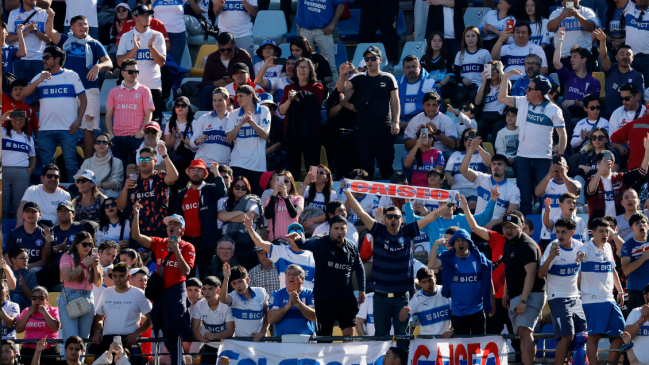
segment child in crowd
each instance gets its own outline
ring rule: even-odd
[[[563,193],[559,200],[559,206],[562,214],[550,220],[550,207],[552,202],[551,198],[545,198],[544,203],[546,208],[543,217],[543,223],[551,234],[551,240],[556,240],[556,232],[555,225],[556,221],[562,218],[571,218],[576,224],[576,229],[573,236],[574,239],[585,243],[588,237],[586,224],[581,218],[576,216],[576,206],[577,196],[571,193]]]
[[[518,150],[519,138],[519,130],[516,124],[516,120],[518,112],[518,109],[513,107],[509,107],[506,112],[506,127],[498,131],[495,143],[495,149],[497,154],[501,154],[506,156],[510,166],[515,166],[514,162]]]
[[[235,329],[235,320],[229,305],[220,302],[218,296],[221,291],[221,282],[216,276],[207,276],[203,281],[203,294],[204,298],[198,301],[195,305],[192,314],[192,331],[195,339],[205,344],[202,350],[201,363],[208,364],[215,364],[217,360],[217,356],[220,342],[209,342],[217,339],[221,340],[233,336]]]
[[[264,61],[270,57],[271,58],[279,59],[282,55],[282,51],[280,47],[276,43],[276,42],[270,39],[266,39],[262,43],[256,51],[257,56],[262,60],[257,62],[253,65],[254,73],[256,76],[263,67]],[[284,66],[280,64],[274,66],[267,69],[265,73],[264,78],[276,78],[284,76],[283,71]]]
[[[459,110],[454,109],[450,104],[446,106],[448,107],[448,111],[454,114],[458,117],[459,121],[456,125],[458,135],[461,135],[464,130],[469,128],[478,129],[477,123],[475,119],[475,105],[467,100],[466,102],[462,103]]]
[[[8,252],[8,256],[11,262],[11,267],[16,278],[17,278],[18,284],[15,289],[10,291],[10,299],[19,305],[21,311],[32,306],[31,295],[32,297],[32,290],[38,285],[36,276],[34,272],[28,271],[28,265],[29,257],[26,249],[17,247],[12,249]]]
[[[583,101],[585,110],[587,117],[579,121],[576,125],[574,129],[571,141],[571,145],[575,154],[586,152],[589,145],[589,140],[593,130],[598,127],[604,127],[608,132],[609,126],[609,121],[599,116],[602,108],[599,98],[600,95],[590,94],[585,96]]]

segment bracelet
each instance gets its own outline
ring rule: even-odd
[[[168,157],[168,154],[166,154],[162,156],[163,160]]]
[[[635,343],[631,342],[628,344],[623,344],[621,347],[621,351],[625,352],[633,348]]]

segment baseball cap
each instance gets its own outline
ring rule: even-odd
[[[287,229],[287,233],[289,233],[293,230],[298,230],[296,229],[302,230],[303,233],[304,231],[304,229],[302,225],[298,223],[293,223],[289,225]]]
[[[80,174],[76,174],[74,177],[75,181],[76,180],[80,178],[85,178],[91,181],[95,184],[96,184],[96,177],[93,171],[89,170],[90,169],[86,169]]]
[[[130,274],[131,276],[136,274],[140,272],[144,273],[145,275],[149,276],[149,271],[147,267],[144,266],[139,268],[134,268],[130,270]]]
[[[550,100],[550,97],[548,95],[552,87],[551,83],[549,79],[541,75],[535,77],[532,81],[533,81],[537,90],[541,92],[544,97],[548,100]]]
[[[523,213],[518,210],[512,210],[512,211],[508,213],[513,214],[514,214],[518,216],[522,220],[524,220],[525,219]]]
[[[65,200],[60,202],[59,202],[57,206],[57,212],[60,207],[64,207],[68,209],[69,211],[74,212],[75,212],[75,208],[71,201]]]
[[[142,4],[137,4],[132,11],[132,15],[135,16],[146,13],[154,14],[154,11],[150,5]]]
[[[180,96],[174,100],[174,104],[180,101],[182,101],[189,106],[191,103],[189,99],[185,96]]]
[[[503,225],[506,223],[510,223],[514,225],[519,227],[522,226],[522,219],[517,215],[515,214],[509,213],[505,215],[503,221]]]
[[[276,171],[265,171],[267,172],[263,172],[260,178],[259,184],[262,189],[265,190],[272,176],[275,172]]]
[[[277,106],[278,105],[274,102],[273,97],[270,93],[265,93],[258,95],[258,96],[260,100],[259,104],[261,105],[270,104]]]
[[[380,49],[378,47],[374,46],[370,46],[364,51],[363,56],[364,57],[365,57],[369,54],[375,55],[376,56],[380,58],[382,58],[382,53]]]
[[[145,125],[145,130],[148,129],[154,129],[158,131],[161,131],[161,129],[158,123],[153,121],[149,122]]]
[[[179,222],[184,229],[185,225],[185,221],[183,217],[177,214],[173,214],[170,216],[165,217],[163,221],[167,225],[171,222],[176,221],[174,222]]]
[[[249,69],[247,65],[243,63],[239,62],[233,66],[233,74],[237,72],[238,71],[245,71],[243,72],[249,73]]]
[[[26,210],[30,209],[34,210],[40,213],[41,211],[41,209],[38,203],[31,201],[27,202],[26,202],[23,207],[23,211],[28,211]]]
[[[114,10],[116,10],[121,7],[128,9],[130,12],[131,10],[130,6],[126,3],[120,3],[115,6]]]

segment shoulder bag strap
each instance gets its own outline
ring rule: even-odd
[[[122,222],[121,226],[120,237],[120,241],[124,239],[125,223],[127,222],[125,221],[123,222]]]
[[[170,257],[170,256],[174,253],[170,251],[168,255],[167,255],[163,261],[163,262],[160,268],[155,271],[162,277],[164,272],[164,269]]]

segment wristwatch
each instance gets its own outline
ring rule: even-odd
[[[525,304],[526,304],[526,300],[522,299],[521,298],[520,303]]]
[[[440,129],[438,129],[435,134],[436,135],[438,136],[443,133],[442,132]]]

